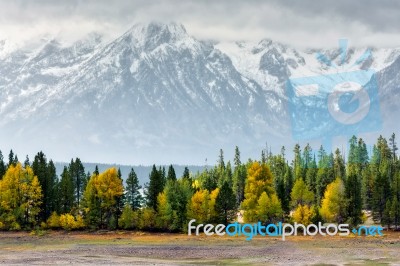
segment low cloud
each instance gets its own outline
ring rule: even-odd
[[[303,1],[287,0],[280,1],[276,0],[263,1],[259,0],[241,1],[236,0],[226,1],[193,1],[163,0],[153,1],[138,0],[130,1],[114,1],[98,0],[80,1],[76,0],[64,1],[39,0],[35,1],[23,0],[10,1],[0,0],[0,39],[8,39],[20,43],[36,41],[41,38],[48,37],[53,37],[68,41],[75,41],[90,32],[100,32],[110,39],[115,38],[136,23],[153,21],[168,22],[173,21],[184,24],[190,34],[200,39],[208,39],[220,41],[243,40],[251,40],[256,41],[264,38],[268,38],[298,47],[336,47],[338,38],[348,38],[353,46],[365,46],[388,47],[400,46],[399,22],[400,18],[397,11],[400,7],[400,2],[384,0],[379,2],[370,0],[360,1],[347,1],[343,0],[333,1],[324,0],[318,1],[307,0]]]

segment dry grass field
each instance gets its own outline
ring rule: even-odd
[[[316,237],[292,236],[283,241],[279,238],[267,237],[257,237],[250,241],[246,241],[244,237],[190,236],[183,234],[171,234],[116,231],[118,232],[47,232],[40,236],[24,232],[0,232],[0,265],[37,265],[72,264],[85,265],[89,264],[100,265],[400,265],[400,233],[387,233],[382,237],[357,237],[353,236],[343,237]]]

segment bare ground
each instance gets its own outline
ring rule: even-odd
[[[246,241],[244,237],[190,236],[183,234],[170,234],[131,232],[98,232],[94,233],[80,232],[49,232],[42,236],[37,236],[22,232],[0,232],[0,265],[37,265],[72,264],[85,265],[89,264],[104,265],[247,265],[400,265],[400,233],[389,233],[382,237],[307,237],[301,236],[289,237],[284,242],[280,238],[266,237],[257,237],[250,241]]]

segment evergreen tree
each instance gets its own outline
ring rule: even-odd
[[[298,144],[296,144],[293,151],[294,151],[293,169],[294,171],[294,179],[296,180],[299,178],[303,178],[302,160],[301,156],[301,152],[300,145]]]
[[[327,155],[325,151],[321,145],[318,156],[319,160],[318,161],[318,169],[316,179],[317,205],[321,205],[321,200],[327,186],[329,184],[335,180],[333,165],[334,165],[334,161],[333,154]]]
[[[76,157],[75,162],[72,158],[69,167],[69,171],[74,183],[75,203],[78,208],[80,207],[80,202],[83,195],[83,191],[85,190],[85,184],[87,183],[85,170],[83,165],[80,159]]]
[[[226,225],[231,221],[235,219],[236,215],[235,205],[236,201],[235,197],[231,188],[231,187],[226,180],[220,189],[217,198],[216,196],[215,209],[218,216],[218,223],[222,223]]]
[[[6,167],[3,156],[2,152],[0,150],[0,180],[2,179],[6,172]]]
[[[133,168],[131,168],[131,170],[126,181],[126,200],[128,204],[129,204],[133,211],[137,210],[141,207],[142,199],[143,201],[142,196],[140,193],[141,186],[139,184],[139,180]]]
[[[400,224],[400,173],[397,173],[396,176],[395,181],[393,185],[393,198],[392,202],[391,211],[393,215],[393,223],[395,227],[396,230]]]
[[[387,202],[390,198],[390,185],[387,178],[378,171],[375,170],[375,172],[376,176],[374,181],[373,202],[373,216],[375,221],[381,221],[384,217],[384,211],[386,207]]]
[[[348,177],[345,184],[345,191],[347,202],[347,216],[349,220],[350,224],[356,226],[362,222],[362,208],[361,185],[361,181],[359,177],[355,174],[353,173],[348,176]]]
[[[224,181],[227,181],[229,186],[232,188],[233,184],[233,176],[231,163],[229,160],[226,166],[225,175]]]
[[[58,189],[58,183],[59,181],[57,175],[56,168],[52,160],[50,160],[47,166],[47,170],[48,174],[47,179],[48,195],[47,203],[48,201],[48,212],[46,213],[46,217],[50,217],[51,213],[52,213],[57,210],[58,204],[58,193],[57,195]]]
[[[290,166],[286,163],[286,170],[284,178],[285,190],[285,206],[282,202],[282,207],[285,212],[289,210],[290,209],[289,206],[291,198],[291,192],[294,184],[294,180],[292,170]],[[286,208],[287,210],[284,209]]]
[[[368,210],[371,210],[373,206],[373,200],[374,182],[374,178],[372,173],[371,172],[371,165],[369,165],[363,170],[362,175],[362,191],[363,207]]]
[[[114,229],[116,229],[118,226],[119,222],[119,218],[121,215],[124,208],[125,202],[125,194],[123,193],[120,195],[116,195],[115,198],[116,201],[115,210],[112,221],[110,221],[110,227]],[[117,172],[117,176],[121,183],[122,184],[123,184],[122,173],[120,167],[119,167]],[[83,186],[86,187],[86,184]],[[124,189],[123,185],[122,186]],[[115,219],[115,223],[114,221]]]
[[[74,185],[73,180],[67,167],[65,165],[63,171],[61,175],[61,179],[59,185],[59,195],[60,201],[59,212],[60,214],[72,212],[71,211],[74,205]]]
[[[264,150],[262,150],[261,153],[261,163],[263,164],[267,163],[267,161],[266,154]]]
[[[185,167],[184,169],[183,176],[181,176],[185,179],[190,180],[190,173],[188,167]]]
[[[234,162],[233,183],[233,189],[236,199],[236,206],[239,207],[244,198],[244,192],[246,176],[246,168],[241,162],[239,149],[236,145],[235,149]]]
[[[398,149],[396,141],[396,137],[395,133],[393,133],[390,138],[389,140],[389,144],[392,155],[393,161],[395,162],[397,158],[397,153],[396,153]]]
[[[48,163],[45,155],[41,150],[35,157],[32,163],[32,168],[34,173],[38,178],[43,193],[42,206],[41,210],[40,215],[41,220],[45,221],[49,218],[52,212],[56,210],[56,204],[55,197],[57,190],[57,179],[56,170],[54,165],[52,161]]]
[[[334,161],[334,174],[335,178],[339,177],[343,179],[344,181],[346,173],[345,163],[343,158],[339,149],[338,148],[335,150]]]
[[[173,180],[173,181],[177,180],[176,174],[174,168],[172,164],[171,164],[168,169],[167,178],[167,180]]]
[[[155,165],[153,165],[152,170],[149,177],[149,183],[147,188],[146,193],[147,206],[154,209],[155,210],[157,210],[157,198],[158,194],[162,192],[164,188],[164,182],[162,174],[162,171],[158,170],[157,169]]]
[[[95,167],[94,173],[93,171],[94,175],[99,175],[99,171],[98,166],[97,164]]]
[[[27,168],[25,167],[30,166],[30,161],[28,155],[26,155],[26,158],[24,162],[24,168]]]
[[[18,159],[17,155],[14,155],[13,151],[11,148],[9,155],[9,159],[8,166],[9,168],[12,164],[12,166],[16,166],[17,162],[18,164]]]
[[[117,174],[118,178],[122,179],[122,175],[120,167],[118,167],[118,169]]]
[[[225,169],[224,154],[222,149],[220,149],[220,152],[218,162],[218,168],[221,170],[219,171],[224,171]]]
[[[308,167],[305,180],[308,187],[314,194],[315,198],[317,197],[317,177],[318,169],[316,160],[315,155],[314,155],[312,160]],[[290,194],[290,190],[288,193]],[[313,201],[317,202],[316,200]]]

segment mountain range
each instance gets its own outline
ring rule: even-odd
[[[265,38],[257,42],[219,42],[199,40],[189,34],[183,25],[175,23],[150,23],[135,25],[115,40],[105,41],[101,35],[93,33],[75,43],[66,45],[56,39],[44,40],[34,47],[21,47],[6,40],[0,41],[0,149],[14,149],[18,153],[34,153],[41,150],[57,161],[68,161],[73,157],[81,157],[84,161],[129,164],[173,163],[205,165],[214,163],[220,147],[232,155],[235,145],[239,146],[245,156],[258,156],[266,144],[274,149],[295,143],[292,137],[286,83],[291,78],[323,75],[343,70],[373,69],[377,76],[383,129],[371,135],[395,133],[399,129],[398,118],[400,52],[399,48],[349,48],[343,59],[341,49],[298,49]],[[323,54],[339,67],[333,68],[317,58],[316,54]],[[359,64],[351,64],[367,52],[371,50],[371,56]],[[320,140],[309,140],[315,144]]]

